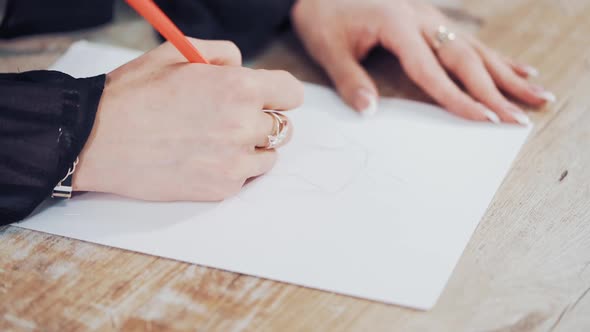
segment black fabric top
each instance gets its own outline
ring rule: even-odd
[[[75,79],[62,73],[49,71],[36,71],[17,74],[0,74],[0,225],[22,220],[50,195],[55,186],[64,176],[82,149],[90,134],[105,83],[105,75],[82,79]],[[246,57],[260,49],[288,20],[289,12],[294,0],[158,0],[156,1],[186,35],[206,39],[225,39],[235,41]],[[7,0],[3,19],[0,28],[0,38],[12,38],[32,34],[67,31],[95,26],[109,22],[113,16],[113,0]]]
[[[92,27],[109,22],[112,18],[113,14],[113,0],[7,0],[5,11],[5,16],[0,27],[0,38],[10,38],[33,34],[59,32]]]
[[[279,31],[285,26],[288,21],[290,9],[296,0],[163,0],[156,0],[157,4],[165,11],[186,35],[204,39],[222,39],[234,41],[241,50],[245,57],[249,57],[259,50]]]
[[[245,57],[252,55],[268,42],[272,37],[288,23],[289,12],[295,0],[155,0],[159,6],[187,36],[205,39],[220,39],[231,40],[239,46]],[[60,32],[92,27],[107,23],[113,18],[113,0],[7,0],[4,19],[0,28],[0,38],[11,38],[32,34]]]
[[[36,71],[17,74],[0,74],[0,224],[18,221],[24,218],[38,205],[51,194],[53,188],[65,175],[81,151],[92,129],[96,113],[105,82],[105,75],[83,79],[75,79],[65,74],[52,71]]]

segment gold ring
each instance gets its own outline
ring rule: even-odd
[[[271,111],[264,111],[268,114],[273,118],[274,122],[274,129],[272,134],[267,136],[268,142],[263,148],[266,149],[273,149],[279,146],[287,137],[289,133],[290,128],[288,118],[279,112]]]

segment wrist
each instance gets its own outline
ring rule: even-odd
[[[95,142],[101,121],[101,114],[103,114],[106,106],[109,93],[108,93],[111,74],[107,74],[105,80],[104,87],[97,106],[93,124],[87,139],[79,155],[76,170],[72,176],[72,187],[74,191],[97,191],[96,178],[97,178],[93,160],[96,159],[95,152]]]

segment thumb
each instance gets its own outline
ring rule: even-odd
[[[324,68],[341,96],[349,106],[364,115],[373,115],[377,110],[378,93],[375,84],[358,60],[353,57],[351,53],[343,51],[330,58],[325,61]]]

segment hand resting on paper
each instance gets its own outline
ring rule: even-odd
[[[462,117],[472,120],[528,124],[529,120],[525,113],[503,94],[509,95],[531,106],[538,107],[549,101],[553,101],[555,96],[541,87],[528,82],[527,78],[536,74],[535,69],[503,57],[473,37],[459,33],[439,10],[426,2],[413,0],[370,0],[366,1],[350,0],[298,0],[291,12],[292,21],[299,36],[313,58],[324,68],[345,101],[356,110],[369,114],[375,112],[378,93],[375,84],[359,63],[375,46],[382,46],[398,57],[404,69],[412,80],[446,109]],[[450,77],[458,79],[465,88],[465,93]],[[441,26],[447,30],[438,33]],[[456,33],[448,39],[450,31]]]
[[[220,200],[238,192],[247,179],[267,172],[275,163],[276,151],[258,148],[266,145],[275,125],[274,118],[261,110],[288,110],[299,106],[303,99],[303,86],[292,75],[281,71],[254,70],[241,67],[241,54],[233,43],[222,41],[204,41],[191,39],[214,66],[188,63],[171,44],[165,44],[109,73],[92,132],[80,156],[80,161],[73,180],[74,190],[105,192],[146,200],[170,201],[177,200],[210,201]]]

